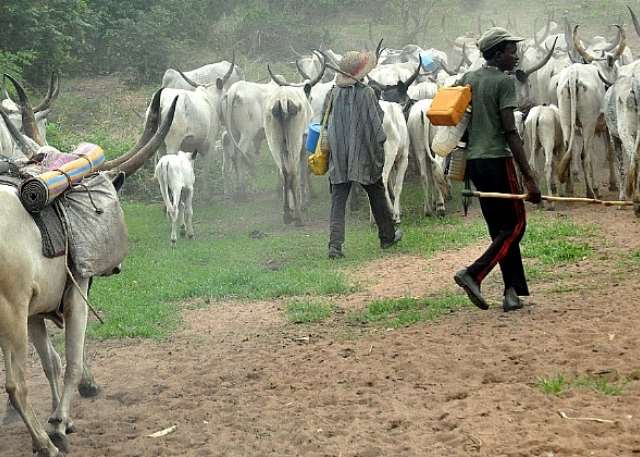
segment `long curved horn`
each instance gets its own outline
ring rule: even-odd
[[[275,75],[273,73],[271,69],[269,64],[267,64],[267,66],[268,72],[272,80],[278,84],[280,86],[289,86],[291,85],[287,83],[279,78]]]
[[[381,38],[376,48],[375,54],[376,56],[376,60],[379,60],[381,54],[383,50],[382,45],[384,38]]]
[[[22,86],[11,76],[7,74],[3,75],[10,80],[15,88],[19,98],[21,114],[22,116],[22,128],[26,136],[34,140],[38,145],[43,146],[45,143],[37,127],[35,116],[28,98]]]
[[[461,65],[465,63],[468,65],[472,65],[472,63],[468,56],[466,52],[467,50],[467,46],[466,42],[463,42],[463,45],[461,50],[462,54],[462,61]]]
[[[608,87],[613,86],[615,83],[615,81],[612,81],[606,78],[598,68],[598,74],[600,78],[607,88]]]
[[[154,154],[163,142],[171,127],[173,120],[179,96],[176,96],[173,101],[165,119],[163,120],[161,125],[157,132],[152,137],[135,155],[118,167],[118,171],[124,172],[127,177],[135,173],[145,162],[149,158]]]
[[[458,74],[458,73],[448,68],[444,61],[440,61],[440,65],[443,70],[448,74],[451,76],[454,76]]]
[[[573,42],[575,49],[578,53],[583,59],[587,63],[592,63],[595,58],[586,50],[580,41],[578,35],[578,31],[579,25],[576,25],[573,30]]]
[[[8,91],[6,79],[6,75],[3,75],[2,82],[3,89],[4,99],[7,99],[17,105],[18,103],[15,102],[11,96]],[[10,113],[14,113],[15,112],[16,114],[20,111],[16,110],[11,110]]]
[[[616,39],[609,45],[604,48],[605,53],[606,52],[610,52],[614,50],[614,49],[618,47],[622,39],[622,28],[621,26],[617,24],[613,24],[612,27],[616,27],[617,29]]]
[[[118,167],[130,159],[144,146],[150,141],[158,127],[160,116],[160,107],[161,97],[163,89],[161,87],[154,95],[150,107],[148,116],[146,120],[144,130],[142,135],[134,147],[124,154],[114,159],[103,163],[98,169],[100,171],[107,171]]]
[[[637,34],[640,36],[640,22],[637,17],[633,10],[632,10],[630,6],[627,6],[631,15],[634,26],[635,29]]]
[[[546,65],[553,55],[558,39],[558,37],[555,38],[552,48],[548,51],[547,55],[536,64],[530,68],[525,70],[526,75],[529,76],[539,70]]]
[[[50,79],[50,83],[48,89],[45,99],[32,110],[36,113],[49,109],[51,105],[57,98],[59,94],[60,85],[59,76],[59,72],[52,72]]]
[[[296,58],[295,63],[297,70],[302,77],[306,80],[310,80],[311,79],[307,73],[301,68],[299,61],[299,59],[297,59]]]
[[[420,71],[422,67],[421,60],[421,56],[419,53],[418,58],[418,64],[416,69],[409,79],[406,80],[403,84],[404,86],[409,87],[416,80],[419,75]]]
[[[13,123],[4,109],[0,105],[0,114],[8,130],[11,135],[20,146],[25,156],[30,159],[36,154],[40,146],[33,140],[27,136],[22,134],[17,127]]]
[[[181,70],[177,70],[178,72],[181,76],[187,83],[195,88],[199,87],[200,85],[193,80],[191,79],[187,76]]]
[[[305,57],[304,55],[295,50],[295,49],[291,43],[289,43],[290,48],[292,51],[298,58]]]
[[[626,34],[623,28],[619,25],[613,25],[618,28],[619,32],[619,37],[620,37],[618,45],[615,52],[610,57],[610,65],[621,57],[623,53],[626,48]]]
[[[223,77],[224,78],[218,78],[216,81],[216,85],[219,90],[222,90],[224,86],[230,78],[235,67],[235,50],[233,50],[232,53],[232,60],[228,69],[226,73]]]

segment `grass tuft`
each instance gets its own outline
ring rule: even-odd
[[[536,383],[536,387],[546,394],[558,396],[571,389],[588,389],[606,396],[618,396],[623,394],[628,380],[613,381],[602,376],[584,375],[578,376],[571,379],[567,378],[562,375],[557,375],[552,377],[539,377]]]
[[[468,305],[467,296],[456,294],[430,298],[413,298],[409,297],[401,298],[377,300],[371,303],[363,310],[352,312],[347,319],[354,324],[377,324],[395,328],[404,327],[420,322],[433,320],[443,315],[460,309]]]
[[[286,313],[288,321],[292,323],[299,324],[316,323],[321,322],[329,318],[332,313],[332,306],[329,304],[306,300],[304,301],[292,301],[287,304]]]

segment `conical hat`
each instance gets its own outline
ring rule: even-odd
[[[347,87],[355,84],[356,80],[361,81],[377,64],[377,60],[375,52],[367,52],[349,51],[344,55],[339,64],[339,69],[343,72],[354,77],[352,78],[338,73],[336,77],[336,85],[340,87]]]

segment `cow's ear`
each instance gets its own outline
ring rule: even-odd
[[[528,77],[526,72],[522,70],[518,69],[517,71],[516,69],[515,75],[516,79],[523,84],[527,82]]]
[[[124,172],[118,172],[115,177],[112,178],[111,182],[117,192],[119,192],[123,185],[124,185],[126,176]]]
[[[307,98],[309,99],[312,88],[311,84],[307,83],[304,86],[304,91]]]
[[[194,150],[191,154],[191,159],[192,161],[195,160],[198,154],[198,150]]]
[[[219,78],[216,81],[216,86],[218,90],[222,90],[224,86],[224,84],[223,79]]]

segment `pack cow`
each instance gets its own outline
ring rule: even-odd
[[[0,184],[0,230],[3,235],[0,244],[0,256],[3,260],[0,264],[0,346],[3,352],[6,388],[10,401],[22,418],[31,436],[34,453],[39,457],[58,457],[68,450],[69,444],[67,435],[75,430],[71,417],[71,405],[74,393],[82,376],[85,333],[87,321],[87,307],[82,298],[87,292],[90,278],[79,278],[77,289],[69,285],[66,265],[69,259],[65,256],[47,258],[43,256],[40,231],[31,216],[23,206],[14,187]],[[147,121],[144,134],[135,147],[120,159],[102,164],[101,170],[117,170],[130,175],[140,168],[149,157],[154,154],[170,127],[175,108],[169,110],[158,130],[160,93],[156,93],[153,110]],[[29,337],[35,346],[48,379],[52,395],[53,411],[48,420],[48,431],[41,425],[29,401],[26,378],[29,353]],[[47,331],[43,316],[57,310],[64,302],[66,366],[64,376],[64,384],[60,386],[61,362]],[[31,126],[36,123],[24,92],[20,91],[24,132],[32,138],[22,137],[14,125],[11,131],[15,140],[26,146],[38,142]],[[3,111],[4,122],[10,122]]]
[[[197,152],[189,153],[178,151],[178,153],[163,156],[156,165],[154,176],[158,181],[161,193],[166,209],[167,215],[171,222],[171,233],[170,237],[171,243],[175,245],[177,238],[177,227],[179,221],[182,236],[186,234],[190,240],[194,237],[193,222],[192,223],[193,212],[192,203],[194,190],[195,176],[193,163]]]

